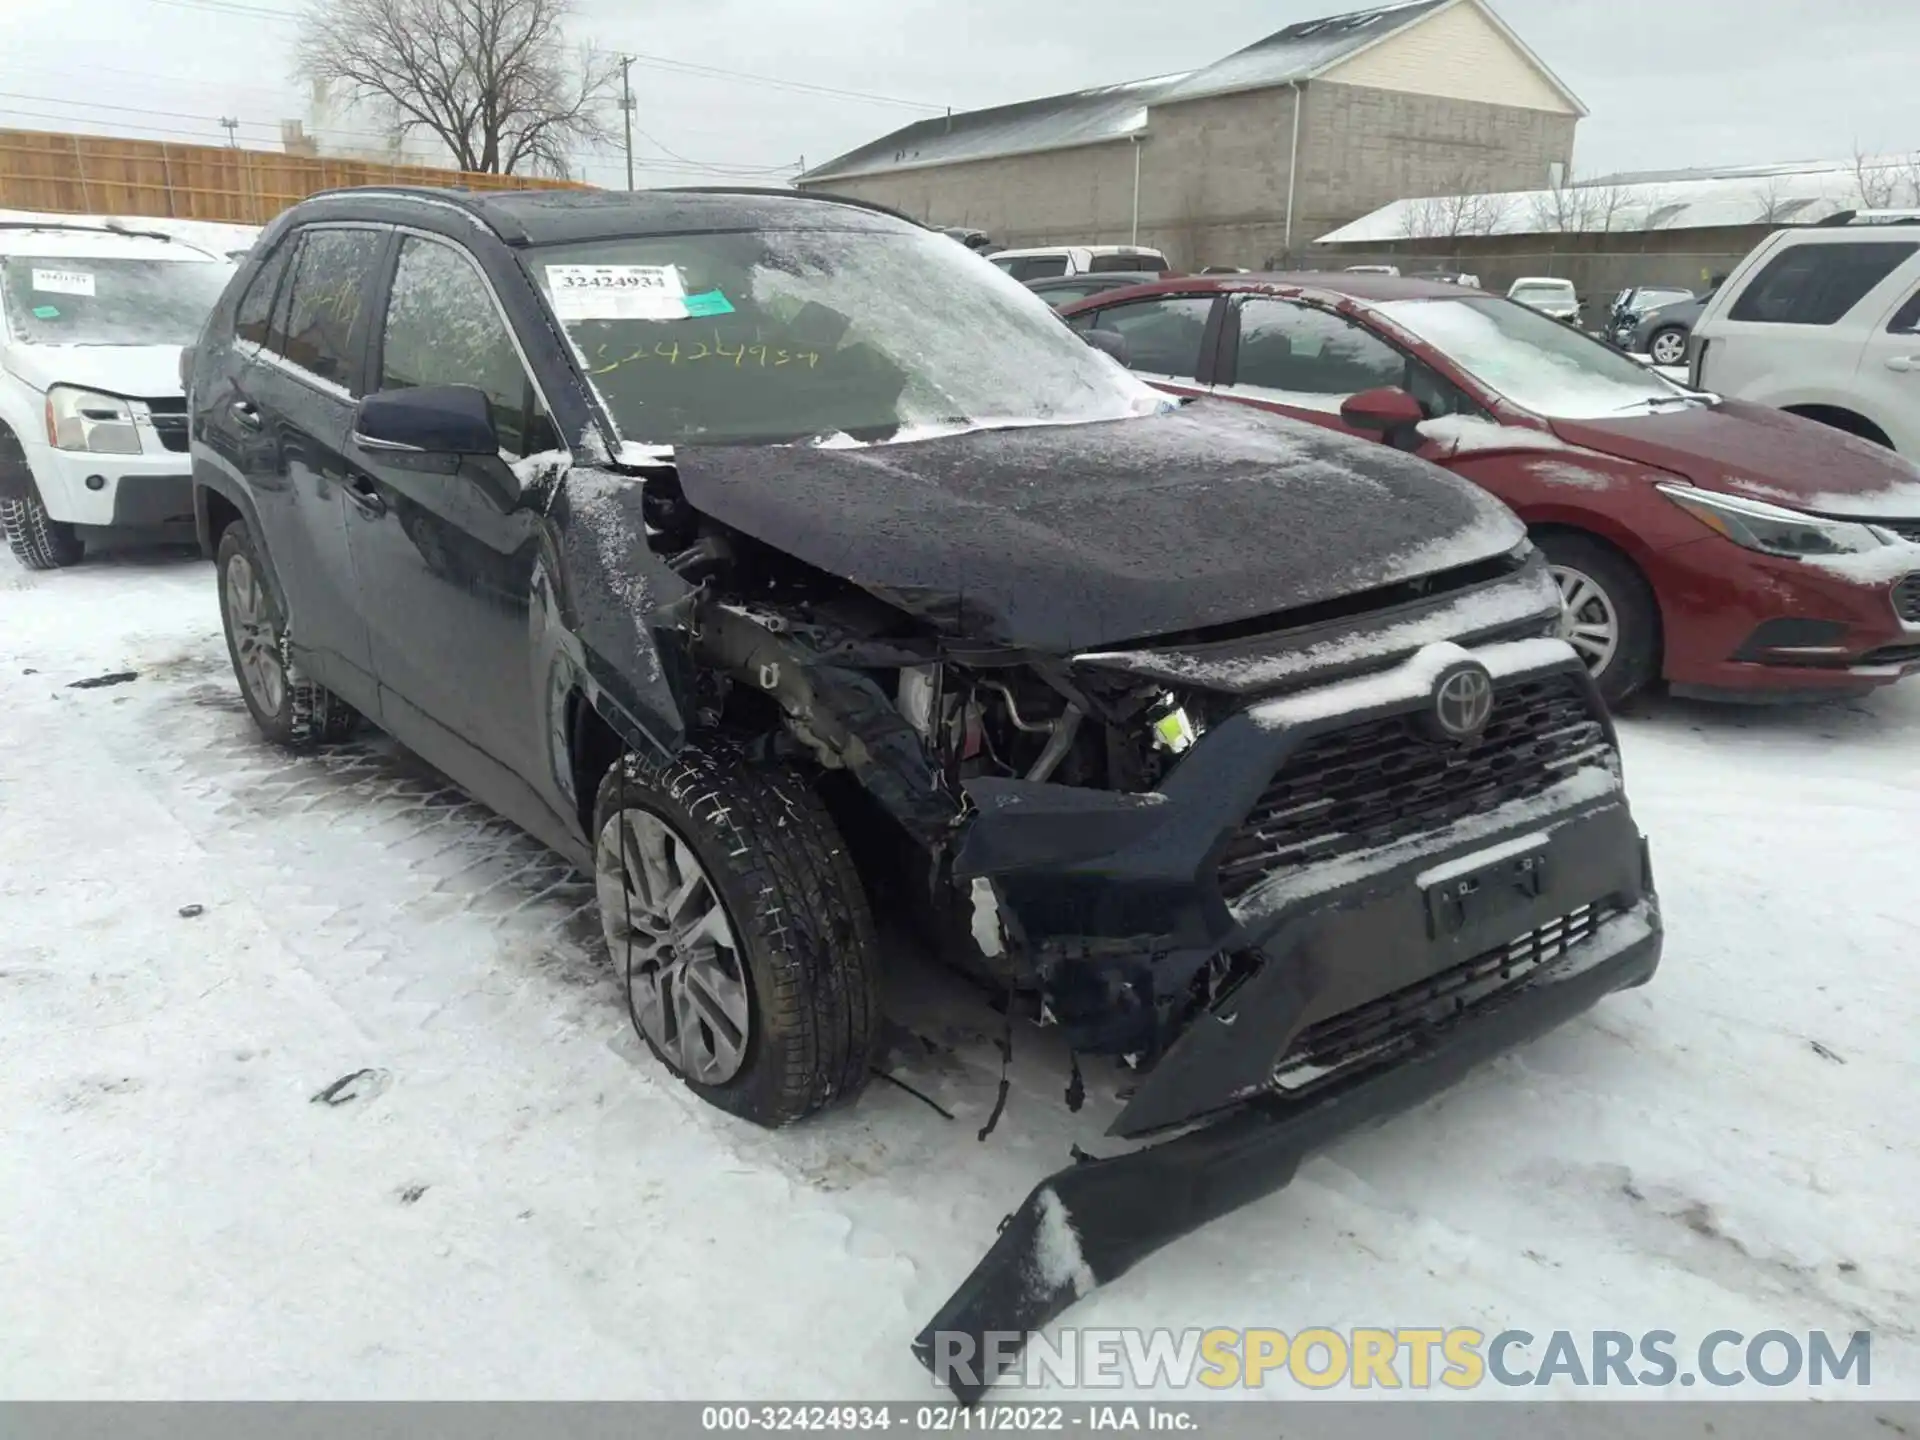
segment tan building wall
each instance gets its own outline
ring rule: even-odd
[[[1473,0],[1440,10],[1326,72],[1322,79],[1335,83],[1429,95],[1571,115],[1578,113],[1574,105]]]

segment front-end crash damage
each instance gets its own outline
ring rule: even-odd
[[[1029,1330],[1186,1230],[1287,1182],[1303,1157],[1338,1132],[1433,1092],[1470,1064],[1650,975],[1659,953],[1658,913],[1643,845],[1625,803],[1612,727],[1592,685],[1558,632],[1558,591],[1510,517],[1461,500],[1454,540],[1309,582],[1299,552],[1216,576],[1190,613],[1175,604],[1171,547],[1161,576],[1139,565],[1102,591],[1115,549],[1078,534],[1057,604],[1043,605],[1021,575],[1070,532],[1064,522],[950,511],[976,561],[888,545],[908,528],[904,514],[859,534],[858,482],[906,491],[948,463],[927,445],[802,454],[776,479],[764,451],[652,467],[638,486],[646,547],[674,580],[635,622],[671,652],[661,663],[689,732],[727,730],[849,776],[910,845],[924,892],[953,922],[977,971],[1062,1029],[1075,1054],[1114,1057],[1134,1073],[1112,1137],[1153,1146],[1068,1168],[1039,1187],[916,1345],[931,1365],[941,1344]],[[1435,705],[1446,681],[1473,676],[1485,709],[1452,735]],[[798,476],[817,480],[807,504],[838,496],[845,537],[781,488]],[[1073,1237],[1085,1262],[1055,1274],[1044,1254]],[[1208,443],[1257,451],[1259,436],[1242,429]],[[979,554],[1025,545],[996,570],[976,569]],[[1246,597],[1285,592],[1287,608],[1262,611]],[[947,1375],[970,1398],[994,1378]]]

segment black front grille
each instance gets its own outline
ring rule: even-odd
[[[1219,866],[1220,886],[1229,901],[1275,872],[1385,845],[1434,830],[1488,808],[1538,795],[1575,768],[1611,752],[1605,729],[1579,676],[1561,674],[1500,684],[1490,722],[1476,742],[1465,745],[1431,741],[1411,713],[1373,720],[1316,737],[1293,754],[1271,782],[1227,846]]]
[[[1902,620],[1911,623],[1920,623],[1920,572],[1903,578],[1894,588],[1893,594],[1895,610]]]
[[[1361,1068],[1389,1062],[1474,1010],[1494,1004],[1594,936],[1602,924],[1622,912],[1614,904],[1584,905],[1510,942],[1431,977],[1306,1028],[1276,1066],[1272,1078],[1272,1089],[1292,1099],[1303,1096]]]
[[[1897,534],[1910,541],[1920,543],[1920,520],[1903,519],[1901,520],[1882,520],[1870,522]]]
[[[189,450],[188,418],[184,415],[172,416],[156,414],[152,416],[152,426],[156,436],[166,450],[185,453]]]

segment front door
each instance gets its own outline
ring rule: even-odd
[[[1342,404],[1357,393],[1388,386],[1413,392],[1430,418],[1470,408],[1464,396],[1430,369],[1351,318],[1331,310],[1291,300],[1254,296],[1239,298],[1226,321],[1221,371],[1212,393],[1362,438],[1378,439],[1373,433],[1356,430],[1341,417]],[[1426,439],[1415,453],[1432,460],[1448,448]]]
[[[381,229],[330,227],[303,230],[261,342],[250,345],[229,410],[233,423],[259,438],[243,450],[266,550],[286,595],[290,638],[304,669],[355,707],[377,715],[369,636],[348,554],[343,495],[346,439],[360,380],[367,302],[389,234]]]
[[[1898,453],[1920,464],[1920,284],[1916,285],[1883,322],[1876,324],[1862,352],[1857,385],[1868,413],[1882,422]]]
[[[553,777],[545,717],[547,686],[533,632],[532,607],[542,523],[537,507],[500,486],[507,465],[387,452],[348,442],[347,534],[370,633],[383,717],[390,730],[487,803],[553,844],[564,844],[572,827]],[[486,280],[465,251],[442,239],[407,233],[401,239],[387,302],[370,357],[371,390],[451,384],[475,385],[488,395],[504,462],[559,449],[553,426]]]

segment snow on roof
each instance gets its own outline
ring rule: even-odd
[[[86,227],[108,232],[114,230],[159,233],[223,257],[231,252],[249,249],[260,233],[261,227],[217,222],[145,216],[108,216],[47,212],[0,210],[0,224],[15,225],[42,223],[64,227]]]
[[[1201,69],[919,121],[832,160],[799,177],[806,183],[1028,153],[1124,139],[1145,131],[1148,106],[1279,85],[1307,78],[1423,18],[1455,0],[1404,0],[1395,4],[1295,24]]]
[[[1555,189],[1401,199],[1318,238],[1316,245],[1377,244],[1394,240],[1561,233],[1637,232],[1813,223],[1845,210],[1866,209],[1855,161],[1749,167],[1692,178],[1664,178],[1690,172],[1666,172],[1659,178],[1596,181]],[[1920,181],[1904,178],[1902,156],[1864,161],[1871,184],[1893,184],[1897,198]]]

